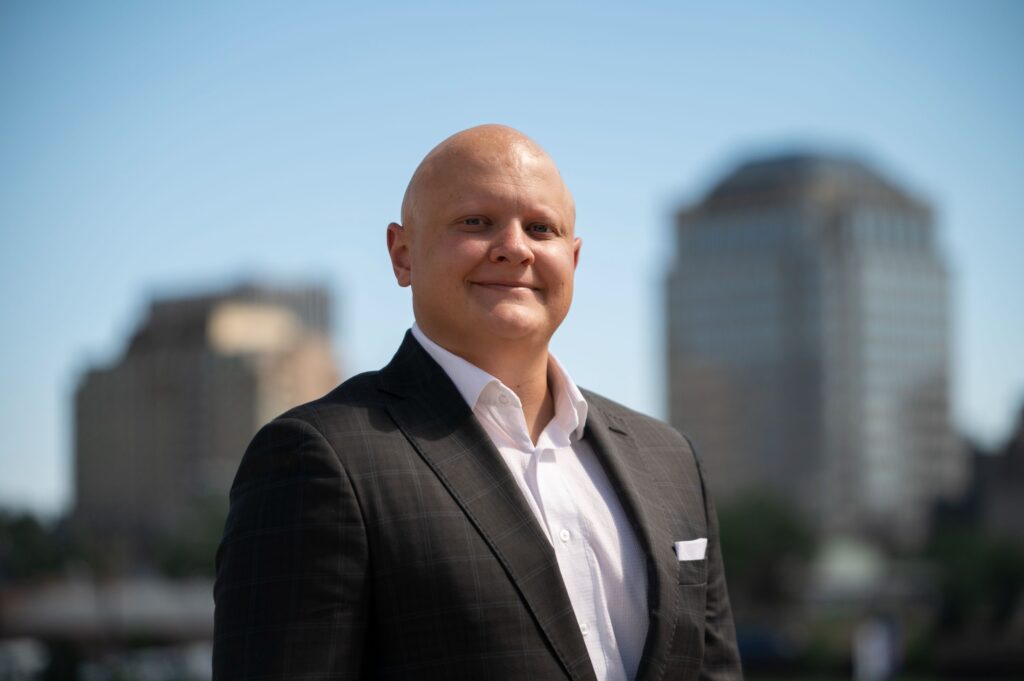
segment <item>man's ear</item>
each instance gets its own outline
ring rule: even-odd
[[[408,242],[409,233],[402,225],[393,222],[388,225],[387,232],[387,246],[397,282],[403,288],[411,285],[411,269],[410,248]]]
[[[573,247],[573,265],[574,271],[578,264],[579,256],[581,248],[582,243],[582,239],[579,237],[575,237]]]

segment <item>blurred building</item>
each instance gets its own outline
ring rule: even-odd
[[[996,456],[981,460],[975,459],[975,476],[981,489],[982,525],[994,534],[1016,542],[1024,548],[1024,407],[1022,407],[1014,430],[1001,450]]]
[[[769,488],[800,505],[824,532],[868,533],[911,546],[924,537],[930,505],[938,497],[958,494],[965,477],[965,456],[952,429],[950,409],[950,278],[937,244],[930,206],[866,165],[854,159],[793,154],[748,162],[727,175],[700,201],[677,215],[677,253],[667,284],[668,391],[671,422],[694,438],[707,463],[712,484],[722,502],[753,488]]]
[[[1015,427],[1004,444],[993,451],[974,444],[966,445],[970,455],[970,480],[965,493],[961,498],[937,504],[933,514],[933,525],[937,528],[971,528],[982,531],[994,538],[1014,544],[1024,549],[1024,406],[1021,406]]]
[[[174,534],[209,502],[222,507],[243,450],[260,425],[290,407],[326,393],[338,383],[338,373],[330,351],[329,294],[322,288],[272,289],[246,285],[227,292],[154,301],[121,358],[112,365],[86,371],[75,393],[75,503],[73,519],[77,529],[111,550],[122,549],[135,556]]]

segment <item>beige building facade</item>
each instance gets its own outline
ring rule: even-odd
[[[89,369],[80,380],[74,400],[75,497],[74,522],[76,529],[106,546],[124,545],[133,556],[176,533],[204,503],[226,504],[226,495],[244,449],[260,425],[292,406],[323,395],[337,385],[339,377],[330,342],[330,299],[325,289],[314,287],[283,289],[243,286],[222,293],[155,300],[120,358],[110,366]]]

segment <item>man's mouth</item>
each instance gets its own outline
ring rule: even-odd
[[[536,290],[535,287],[523,282],[501,281],[494,281],[487,280],[483,281],[476,281],[472,282],[474,285],[495,290]]]

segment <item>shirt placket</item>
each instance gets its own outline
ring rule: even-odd
[[[582,527],[582,518],[570,492],[562,477],[563,472],[558,464],[555,449],[543,448],[534,451],[538,464],[538,483],[550,536],[563,580],[574,587],[567,590],[577,618],[580,632],[584,639],[598,678],[605,678],[606,672],[605,646],[601,642],[592,567],[585,534]]]

